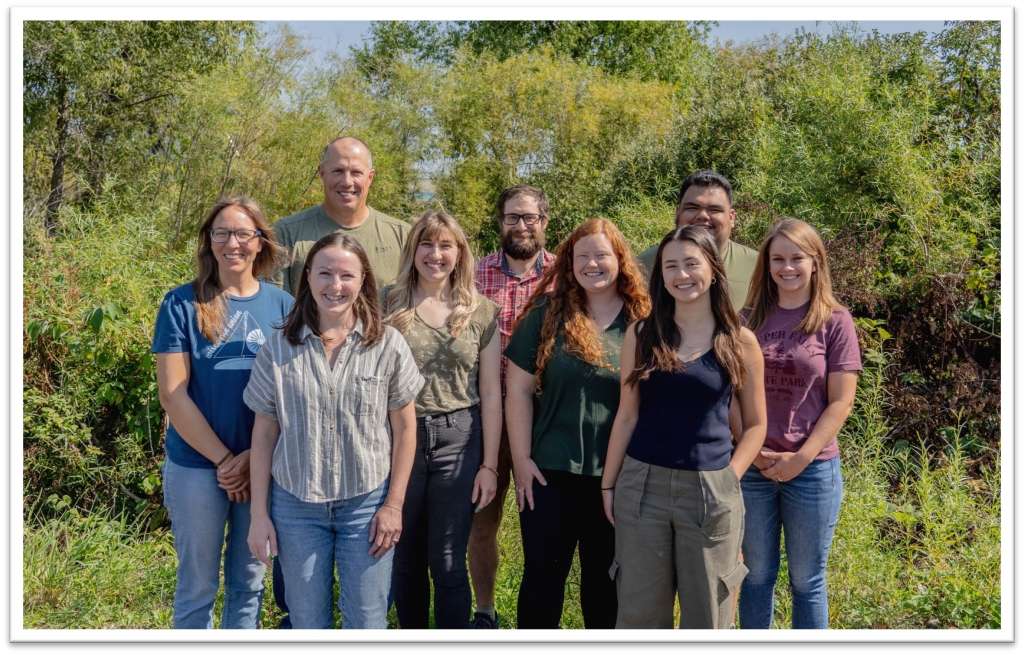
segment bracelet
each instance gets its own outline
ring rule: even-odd
[[[614,485],[613,487],[603,488],[601,488],[602,491],[607,490],[613,490],[615,489]]]
[[[384,503],[384,506],[387,507],[394,509],[399,512],[401,513],[402,511],[402,509],[390,504]]]
[[[225,456],[221,460],[215,464],[215,468],[218,468],[232,457],[235,455],[229,450]]]
[[[485,469],[493,473],[496,477],[500,477],[496,469],[489,467],[485,464],[481,464],[479,468],[479,470],[485,470]]]

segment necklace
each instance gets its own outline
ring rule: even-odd
[[[689,343],[686,339],[685,333],[680,327],[680,332],[682,336],[683,341],[686,346],[692,349],[696,347],[695,346]]]

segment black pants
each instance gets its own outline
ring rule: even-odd
[[[435,627],[448,629],[468,629],[472,598],[466,562],[468,543],[473,523],[474,507],[471,500],[474,483],[482,460],[482,434],[479,407],[475,406],[441,415],[417,418],[417,449],[403,507],[402,532],[393,560],[392,589],[400,626],[404,629],[424,629],[429,627],[430,581],[433,582]]]
[[[520,515],[524,557],[524,573],[518,599],[517,616],[518,628],[557,628],[562,614],[565,584],[578,543],[581,568],[580,596],[585,627],[589,629],[614,629],[618,607],[615,584],[609,574],[615,555],[615,531],[604,515],[599,476],[588,476],[543,469],[542,473],[548,484],[544,486],[535,482],[533,486],[534,510],[526,508]]]

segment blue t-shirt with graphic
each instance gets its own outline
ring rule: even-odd
[[[255,415],[243,402],[242,395],[249,380],[252,366],[259,349],[290,309],[293,302],[292,295],[261,281],[259,291],[253,296],[242,298],[229,295],[224,328],[217,343],[211,343],[200,332],[196,320],[194,291],[191,283],[180,286],[167,293],[158,312],[151,353],[189,352],[191,367],[187,392],[219,439],[236,455],[250,448]],[[167,431],[165,446],[167,455],[174,464],[192,468],[214,468],[214,464],[186,443],[172,424]]]

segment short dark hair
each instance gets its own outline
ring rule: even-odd
[[[504,212],[505,204],[510,200],[521,197],[530,197],[535,199],[542,215],[546,217],[549,216],[549,202],[547,197],[543,190],[538,188],[527,185],[519,185],[505,189],[500,195],[497,202],[497,214],[499,218]]]
[[[682,202],[682,199],[686,191],[690,186],[707,187],[716,187],[724,190],[730,205],[732,204],[733,191],[732,186],[726,177],[716,171],[709,169],[704,169],[690,174],[684,181],[681,186],[679,193],[678,202]]]

